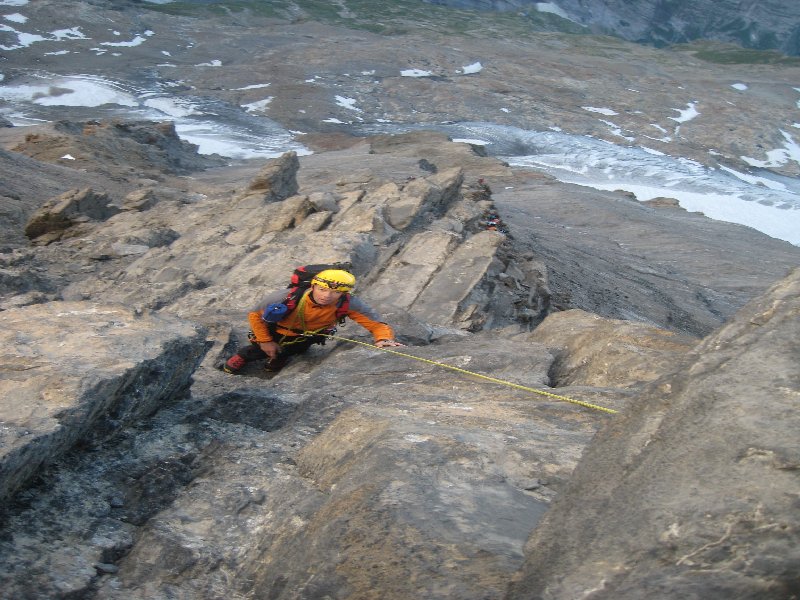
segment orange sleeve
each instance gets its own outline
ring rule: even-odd
[[[262,318],[262,312],[256,311],[248,313],[248,320],[255,337],[255,341],[259,343],[274,341],[271,336],[267,325]]]
[[[347,316],[369,331],[372,335],[375,342],[382,340],[394,340],[394,333],[391,327],[387,324],[383,322],[373,320],[366,315],[357,311],[349,310]]]

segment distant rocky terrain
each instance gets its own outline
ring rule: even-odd
[[[332,6],[326,11],[318,2],[233,2],[225,10],[207,2],[158,4],[105,0],[40,0],[27,6],[25,29],[42,33],[78,26],[85,38],[70,39],[65,55],[62,44],[43,42],[7,52],[0,61],[5,85],[36,85],[41,73],[103,75],[136,87],[164,90],[190,104],[210,99],[237,107],[262,102],[254,111],[300,134],[297,140],[316,150],[317,134],[353,134],[385,123],[413,125],[487,121],[528,130],[556,130],[650,149],[710,166],[745,172],[751,167],[742,157],[773,163],[771,171],[790,176],[800,175],[800,163],[785,158],[786,136],[796,122],[800,60],[706,42],[660,50],[610,37],[545,32],[512,14],[453,10],[417,1]],[[84,120],[89,110],[59,106],[58,114]],[[678,117],[691,104],[701,117],[682,124]],[[423,77],[402,76],[407,69],[431,74]],[[465,66],[481,63],[480,73],[465,73]],[[10,45],[14,40],[9,32],[0,32],[0,38]],[[783,160],[771,160],[770,151],[782,152]],[[611,117],[588,109],[605,109],[614,113]],[[139,37],[147,42],[130,44]]]
[[[800,8],[796,4],[777,1],[746,2],[713,0],[703,1],[682,1],[640,0],[636,2],[616,0],[561,0],[551,3],[542,3],[531,0],[425,0],[435,4],[467,9],[513,12],[531,18],[561,20],[580,25],[590,32],[614,35],[633,42],[664,46],[701,40],[718,40],[760,50],[775,50],[790,55],[800,55]]]
[[[796,402],[800,391],[800,248],[750,229],[687,212],[668,200],[641,204],[627,194],[565,185],[533,169],[519,170],[436,131],[355,137],[342,127],[317,126],[306,138],[315,153],[237,162],[200,154],[166,123],[70,119],[38,126],[0,128],[0,334],[3,348],[0,370],[0,590],[8,598],[312,598],[355,599],[792,598],[798,595]],[[256,362],[236,377],[217,366],[247,339],[246,311],[266,292],[282,287],[299,264],[350,261],[359,280],[356,293],[380,311],[408,347],[379,352],[354,322],[270,379]],[[297,16],[293,25],[265,28],[260,37],[286,45],[216,75],[219,95],[230,95],[256,63],[279,74],[296,41],[325,40],[326,47],[293,49],[320,74],[324,58],[334,79],[369,47],[376,57],[409,38],[380,38]],[[442,82],[397,79],[396,117],[411,119],[411,97],[421,122],[448,111],[487,111],[485,84],[463,77],[442,97]],[[722,127],[768,131],[762,122],[795,67],[745,66],[734,74],[761,74],[762,104],[736,122],[713,119],[705,134],[731,162],[738,154]],[[220,27],[216,43],[188,48],[192,61],[241,54],[249,46],[245,15],[233,11],[204,25]],[[292,90],[276,78],[272,114],[297,127],[330,112],[333,101]],[[74,3],[84,23],[151,25],[157,14],[123,2]],[[624,50],[664,58],[664,70],[724,90],[731,72],[688,65],[651,49]],[[571,128],[589,124],[548,89],[540,98],[521,89],[515,97],[529,108],[552,106]],[[167,17],[175,36],[202,40],[190,16]],[[587,68],[579,79],[558,75],[564,93],[602,75]],[[210,94],[214,76],[184,66],[184,74]],[[102,72],[102,56],[80,54],[83,68]],[[475,55],[488,54],[489,42],[464,37]],[[712,159],[694,135],[680,146]],[[148,57],[133,55],[127,68],[134,72]],[[590,47],[628,48],[596,39]]]

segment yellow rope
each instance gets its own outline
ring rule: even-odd
[[[445,368],[461,373],[473,376],[481,379],[549,397],[554,399],[571,403],[587,408],[612,414],[619,412],[613,409],[559,395],[503,380],[473,372],[444,363],[419,357],[414,355],[385,348],[381,348],[361,341],[331,334],[319,333],[313,333],[316,335],[322,335],[326,337],[358,344],[385,352],[413,359]]]

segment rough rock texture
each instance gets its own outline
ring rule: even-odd
[[[4,146],[15,151],[0,150],[0,163],[4,177],[0,179],[0,193],[4,198],[0,211],[0,224],[8,225],[0,229],[0,243],[5,248],[26,246],[20,235],[24,227],[29,238],[45,235],[37,243],[47,243],[64,235],[80,235],[80,228],[67,231],[70,227],[86,219],[105,219],[118,210],[131,210],[137,203],[140,209],[153,201],[151,189],[164,174],[185,173],[223,163],[218,158],[197,155],[196,146],[181,141],[177,136],[172,123],[130,122],[62,122],[53,124],[4,130],[0,136]],[[140,196],[149,192],[151,196],[147,201]]]
[[[185,328],[174,317],[204,324],[211,349],[195,371],[199,355],[158,372],[193,378],[188,396],[173,392],[151,417],[152,404],[108,435],[114,412],[99,407],[94,420],[63,423],[65,444],[41,470],[37,461],[26,462],[25,475],[37,475],[4,509],[0,555],[3,588],[15,597],[80,595],[99,598],[187,597],[503,598],[508,583],[525,561],[525,544],[551,501],[561,493],[584,448],[601,425],[621,417],[604,411],[639,406],[641,389],[679,367],[698,339],[692,325],[710,312],[721,319],[749,300],[771,275],[797,261],[798,249],[753,232],[744,253],[737,228],[680,211],[664,213],[615,194],[596,194],[591,203],[571,205],[573,187],[514,173],[496,160],[471,154],[462,168],[422,168],[419,156],[441,165],[458,162],[465,146],[426,132],[396,140],[367,140],[344,149],[296,158],[290,156],[173,178],[112,197],[123,210],[106,219],[79,223],[80,235],[3,254],[2,315],[48,314],[65,300],[124,304],[137,312],[96,325],[116,334],[155,316],[172,324],[157,336]],[[256,362],[235,378],[215,368],[246,337],[245,311],[265,292],[282,286],[298,263],[351,261],[359,277],[357,292],[379,309],[409,345],[398,354],[370,349],[365,332],[352,323],[340,331],[341,340],[316,348],[267,381]],[[593,308],[594,294],[609,298],[612,274],[639,268],[602,229],[639,220],[645,239],[630,235],[631,254],[646,253],[657,230],[679,248],[697,232],[715,231],[720,254],[736,264],[740,281],[710,276],[718,265],[682,260],[663,272],[651,257],[650,294],[634,294],[615,305],[650,318],[629,323],[562,307]],[[83,324],[74,362],[61,345],[47,346],[67,366],[76,361],[96,372],[109,356],[147,357],[158,346],[151,331],[136,333],[121,352],[97,355]],[[243,186],[268,170],[298,193],[282,200],[231,205]],[[571,285],[575,298],[566,297],[562,264],[590,242],[593,251],[581,251],[578,269],[606,276]],[[676,308],[667,292],[678,287],[709,300],[681,308],[690,318],[675,322],[663,316]],[[510,236],[486,230],[484,212],[499,210],[494,197],[502,199],[512,220]],[[388,225],[385,208],[402,197],[411,209],[403,230]],[[552,207],[561,235],[549,237],[546,193],[564,191],[562,208]],[[588,237],[584,221],[592,210],[599,234]],[[5,334],[22,339],[27,329],[20,323]],[[755,251],[773,261],[769,268],[750,258]],[[179,360],[186,353],[169,351],[162,360]],[[521,201],[535,188],[537,202]],[[475,181],[488,172],[490,186]],[[266,209],[270,218],[252,217]]]
[[[299,165],[296,152],[288,152],[277,160],[269,162],[250,183],[241,196],[234,201],[237,208],[246,207],[250,204],[255,203],[259,205],[283,200],[297,193],[297,173]]]
[[[753,332],[699,343],[798,264],[800,249],[745,228],[712,221],[664,202],[643,206],[627,195],[565,186],[535,171],[520,172],[472,146],[430,131],[355,139],[345,132],[382,119],[418,124],[499,116],[501,124],[618,138],[583,106],[611,105],[633,141],[710,164],[735,166],[784,140],[777,132],[796,109],[796,68],[788,65],[718,67],[676,51],[661,52],[605,38],[507,35],[491,17],[470,23],[455,37],[407,4],[381,21],[397,35],[386,36],[315,22],[308,10],[321,10],[353,27],[363,22],[354,3],[240,3],[217,15],[208,3],[182,3],[171,8],[199,13],[176,17],[149,3],[38,1],[25,6],[28,31],[53,31],[68,13],[87,38],[69,41],[70,55],[48,54],[35,45],[14,51],[15,70],[4,73],[12,87],[51,73],[103,73],[136,87],[158,81],[195,106],[234,107],[263,100],[267,81],[272,100],[263,112],[321,151],[209,168],[190,146],[175,146],[169,128],[77,117],[71,125],[0,129],[3,146],[37,155],[0,152],[2,245],[0,256],[0,315],[47,314],[58,305],[126,306],[120,317],[87,328],[81,320],[41,341],[57,374],[84,368],[76,386],[110,370],[163,359],[164,374],[189,384],[111,431],[109,411],[59,424],[76,443],[50,457],[48,466],[26,465],[33,477],[4,503],[0,515],[0,590],[10,598],[164,598],[501,599],[525,561],[527,540],[554,499],[561,496],[595,432],[623,448],[593,457],[610,465],[599,492],[617,480],[617,470],[658,449],[667,453],[693,447],[680,427],[665,427],[634,457],[624,453],[650,436],[648,415],[680,423],[667,404],[682,402],[709,441],[741,431],[739,414],[692,413],[713,382],[714,402],[796,396],[795,348],[776,329],[769,365],[739,364],[764,342],[746,311],[735,327]],[[748,498],[797,499],[791,452],[764,443],[730,466],[736,439],[713,455],[691,454],[686,473],[716,483],[665,496],[685,522],[664,525],[680,551],[669,574],[645,552],[629,567],[645,596],[669,595],[669,589],[648,593],[646,573],[667,577],[770,537],[782,553],[781,528],[760,528]],[[409,346],[380,352],[353,322],[269,379],[257,361],[233,378],[216,367],[247,339],[246,311],[266,292],[282,287],[297,264],[348,260],[358,276],[357,294],[370,301]],[[33,247],[23,234],[26,222],[43,203],[73,189],[107,194],[118,214],[72,223],[54,243]],[[622,484],[631,514],[644,521],[651,496],[675,470],[658,459],[641,479]],[[784,568],[793,549],[774,557],[769,548],[741,560],[739,574]],[[127,331],[152,318],[119,351],[97,354],[93,331]],[[109,22],[121,36],[154,30],[146,43],[103,55],[92,50],[110,39]],[[730,515],[731,528],[704,533],[705,513],[687,513],[700,498],[712,498],[714,520]],[[677,129],[671,116],[691,98],[701,98],[703,118]],[[766,325],[796,319],[792,282]],[[178,331],[191,338],[191,351],[165,353],[157,341]],[[7,328],[10,352],[23,351],[28,322]],[[436,73],[424,80],[398,76],[399,69],[422,65]],[[479,77],[454,74],[476,56],[486,63]],[[610,435],[622,427],[643,419],[646,428],[627,439]],[[741,481],[740,474],[758,462],[782,465]],[[630,530],[613,514],[605,543]],[[490,231],[486,216],[499,212],[509,232]],[[337,104],[337,94],[347,93],[363,113]],[[16,382],[24,356],[1,373]],[[730,84],[746,80],[758,93],[742,94]],[[658,127],[675,135],[668,142],[651,140]],[[137,387],[118,402],[137,407]],[[81,398],[50,392],[71,408]],[[57,86],[41,91],[48,99],[65,93]],[[395,10],[395,3],[374,3],[371,10]],[[558,546],[563,529],[544,542]],[[562,501],[581,505],[587,494]],[[737,482],[750,497],[735,496]]]
[[[130,173],[138,171],[139,175],[161,173],[188,173],[208,166],[224,164],[220,157],[197,155],[196,146],[180,139],[172,122],[89,121],[85,122],[62,121],[43,127],[41,132],[29,133],[13,150],[41,161],[68,164],[74,168],[88,168],[96,172],[104,171],[111,174],[121,169]],[[160,165],[156,171],[151,170],[152,165]]]
[[[796,541],[800,524],[796,503],[800,492],[797,404],[800,392],[800,269],[743,308],[731,321],[690,352],[682,369],[655,382],[637,402],[600,432],[587,448],[568,486],[539,525],[529,543],[526,564],[507,599],[587,597],[622,599],[661,596],[679,598],[792,598],[798,593],[800,554]]]
[[[635,2],[615,0],[592,1],[582,0],[561,0],[554,5],[527,0],[424,0],[433,4],[450,6],[465,9],[511,11],[542,19],[548,14],[579,23],[590,31],[615,35],[634,42],[661,46],[701,39],[721,40],[750,48],[777,50],[790,55],[800,55],[800,41],[797,24],[800,19],[800,8],[795,4],[775,0],[746,3],[731,0],[677,1],[639,0]]]
[[[27,246],[27,240],[24,234],[25,225],[33,214],[47,201],[75,189],[83,189],[90,187],[99,193],[123,194],[135,188],[136,184],[122,183],[97,176],[95,172],[78,171],[64,166],[40,162],[20,154],[0,149],[0,166],[4,175],[0,180],[0,246],[4,251]]]
[[[551,346],[557,357],[550,373],[551,383],[557,386],[565,386],[579,382],[600,387],[611,385],[622,387],[653,380],[678,367],[686,353],[696,345],[698,339],[640,323],[607,319],[575,309],[552,314],[528,336],[529,340]]]
[[[270,384],[251,385],[220,399],[206,412],[211,434],[231,452],[214,452],[211,471],[141,529],[142,540],[119,564],[119,574],[105,581],[97,596],[144,598],[175,588],[175,572],[182,572],[180,588],[192,598],[236,593],[265,597],[399,598],[423,597],[501,598],[505,583],[521,561],[524,542],[553,492],[561,486],[581,445],[587,441],[601,417],[487,383],[450,376],[439,367],[365,349],[339,346],[324,360],[333,370],[291,366]],[[494,374],[533,386],[545,379],[549,355],[543,348],[517,341],[499,352],[490,336],[477,340],[467,355],[462,340],[409,350],[415,355]],[[235,412],[248,395],[257,395],[277,413],[282,400],[306,398],[279,432],[265,434],[274,421],[249,419]],[[568,431],[562,431],[560,411],[570,415]],[[290,459],[282,456],[290,443],[298,445]],[[214,483],[221,472],[227,473],[224,488]],[[517,357],[524,348],[527,358],[521,364]],[[447,393],[439,385],[446,378]]]
[[[104,194],[98,194],[89,188],[82,190],[73,190],[45,203],[32,216],[25,227],[25,234],[29,239],[39,238],[36,243],[49,243],[61,238],[65,230],[78,223],[89,219],[104,220],[120,211],[118,208],[110,204],[108,196]]]
[[[5,499],[29,480],[41,466],[59,458],[76,443],[116,431],[149,415],[188,389],[190,377],[205,353],[205,331],[169,316],[139,315],[123,307],[91,303],[58,302],[0,312],[0,341],[3,349],[0,384],[2,435],[0,442],[0,498]]]
[[[560,184],[526,174],[520,174],[500,184],[502,180],[490,179],[494,189],[493,199],[519,244],[547,266],[547,283],[551,295],[549,302],[557,308],[577,307],[609,318],[640,321],[699,337],[705,336],[726,321],[751,297],[788,273],[798,260],[780,258],[795,254],[795,248],[786,242],[764,239],[761,234],[747,227],[722,223],[681,209],[654,207],[632,200],[625,194],[603,192],[579,186]],[[743,266],[749,261],[741,255],[754,239],[759,239],[758,267],[752,270]]]

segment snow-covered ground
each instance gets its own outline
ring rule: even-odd
[[[159,121],[172,120],[180,137],[198,146],[201,154],[215,154],[237,159],[276,157],[291,149],[302,155],[311,152],[295,139],[296,135],[264,116],[259,116],[257,108],[268,106],[269,97],[258,103],[236,106],[206,99],[192,99],[172,94],[168,86],[158,86],[154,89],[142,89],[94,75],[56,76],[44,73],[37,73],[29,78],[30,82],[20,85],[0,85],[0,99],[6,100],[12,108],[5,110],[2,115],[17,127],[62,119],[66,110],[77,119],[81,114],[77,108],[87,109],[83,115],[87,118],[129,118]]]
[[[740,172],[730,169],[710,169],[694,161],[664,155],[642,147],[621,146],[586,136],[569,135],[559,132],[543,132],[529,131],[483,123],[448,125],[452,138],[483,145],[489,154],[500,157],[515,167],[534,167],[545,171],[559,180],[603,190],[623,190],[633,193],[641,201],[662,197],[677,199],[687,211],[700,212],[713,219],[746,225],[779,239],[800,245],[800,180],[778,176],[760,169],[757,174]]]

